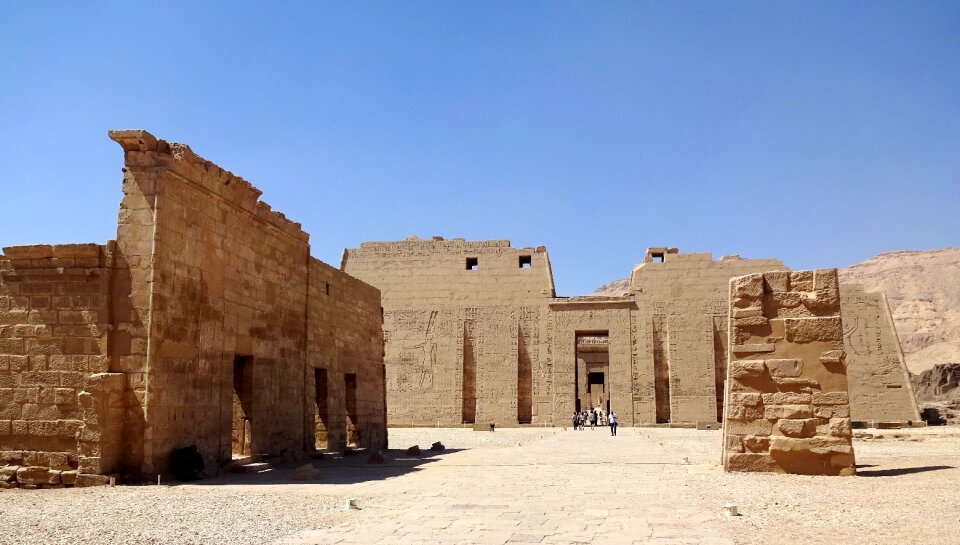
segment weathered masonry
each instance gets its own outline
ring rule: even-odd
[[[728,283],[732,277],[788,269],[777,259],[743,259],[734,255],[714,260],[710,254],[683,254],[672,248],[651,248],[632,272],[628,291],[619,296],[556,297],[549,258],[545,248],[512,248],[508,240],[474,241],[436,237],[428,241],[413,237],[404,241],[362,243],[359,249],[345,249],[340,269],[381,289],[385,318],[388,423],[395,426],[487,424],[565,425],[574,411],[596,407],[617,412],[623,425],[711,422],[722,421],[724,384],[728,359]],[[882,294],[866,293],[857,286],[840,286],[853,420],[871,422],[920,421],[889,310]]]
[[[259,200],[260,191],[242,179],[195,155],[187,146],[159,140],[145,131],[116,131],[109,134],[124,150],[123,192],[116,240],[104,244],[44,245],[4,248],[0,269],[0,462],[15,470],[20,484],[52,486],[75,484],[87,474],[167,474],[171,450],[196,444],[210,473],[238,459],[256,455],[297,457],[316,449],[338,449],[350,444],[381,449],[386,441],[382,322],[379,290],[311,257],[307,233]]]
[[[760,471],[820,475],[853,475],[855,471],[840,290],[836,269],[819,269],[814,271],[779,271],[753,274],[735,278],[730,282],[730,361],[726,383],[723,462],[727,471]]]

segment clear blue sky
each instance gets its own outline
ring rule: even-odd
[[[757,257],[779,257],[792,267],[846,266],[882,251],[960,246],[960,2],[543,2],[361,2],[326,3],[152,2],[6,2],[0,5],[0,246],[48,242],[101,242],[115,237],[122,164],[121,148],[106,138],[107,129],[144,128],[167,140],[188,143],[196,152],[256,184],[269,204],[305,226],[317,257],[337,265],[342,248],[368,240],[400,240],[411,234],[481,239],[510,238],[515,246],[548,246],[560,295],[582,294],[627,273],[649,245]]]

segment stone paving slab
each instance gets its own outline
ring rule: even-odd
[[[473,449],[452,453],[414,473],[349,486],[343,493],[380,499],[378,505],[360,505],[360,509],[351,513],[347,522],[331,528],[305,531],[276,541],[274,545],[343,544],[482,544],[499,545],[580,543],[594,545],[690,543],[718,545],[733,544],[732,536],[720,526],[717,506],[702,506],[696,498],[686,496],[683,483],[689,476],[688,467],[673,459],[658,443],[638,433],[624,433],[618,436],[570,432],[560,433],[521,447]]]

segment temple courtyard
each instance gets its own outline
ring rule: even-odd
[[[720,432],[657,428],[621,428],[616,438],[606,429],[575,431],[557,428],[498,429],[495,433],[443,428],[391,429],[386,464],[368,464],[366,455],[332,456],[313,462],[319,473],[308,481],[295,478],[295,465],[254,474],[229,474],[192,483],[43,490],[0,490],[0,505],[6,528],[0,535],[0,543],[80,544],[84,543],[283,544],[465,544],[580,543],[609,545],[643,543],[683,544],[788,543],[956,543],[960,512],[960,430],[952,427],[905,430],[855,430],[857,477],[820,477],[774,474],[724,473],[720,468]],[[420,458],[405,456],[406,448],[417,443],[424,451]],[[440,454],[427,450],[434,441],[442,441],[447,449]],[[723,514],[727,504],[735,504],[740,516]],[[355,509],[344,508],[348,499],[355,499]]]

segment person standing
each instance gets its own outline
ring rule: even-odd
[[[591,430],[595,430],[594,429],[597,423],[598,417],[596,410],[594,408],[594,410],[590,412],[590,420]]]
[[[617,434],[618,417],[615,412],[611,411],[609,418],[609,423],[611,431],[611,436],[616,436]]]

